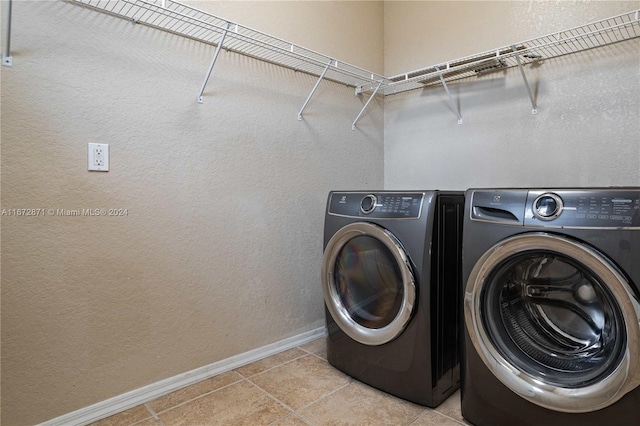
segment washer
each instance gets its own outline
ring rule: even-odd
[[[466,420],[478,426],[573,425],[639,425],[640,411],[640,188],[602,188],[598,189],[473,189],[467,191],[463,243],[464,317],[464,358],[461,389],[462,413]]]
[[[459,338],[462,218],[465,193],[429,191],[395,192],[376,191],[372,192],[330,192],[328,200],[325,221],[324,250],[322,276],[328,334],[327,353],[330,364],[360,381],[393,395],[426,406],[435,407],[459,388],[460,366]]]

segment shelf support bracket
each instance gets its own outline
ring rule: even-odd
[[[4,0],[3,20],[2,24],[4,32],[3,36],[4,42],[3,41],[2,60],[2,65],[8,67],[12,67],[12,58],[10,50],[11,21],[12,0]]]
[[[451,94],[441,71],[438,66],[433,67],[435,68],[438,74],[440,80],[447,94],[452,108],[455,112],[458,118],[457,124],[462,124],[462,119],[460,111],[455,102]]]
[[[198,97],[198,103],[203,103],[203,94],[208,81],[212,72],[214,66],[227,34],[231,23],[227,21],[227,26],[223,32],[219,42],[217,46],[213,57],[206,76],[205,77],[203,84]]]
[[[383,81],[384,80],[380,80],[379,84],[377,86],[374,90],[369,98],[356,118],[352,124],[352,130],[356,130],[356,124],[363,114],[365,110],[366,110],[370,103],[374,98],[382,85]]]
[[[298,114],[297,118],[299,121],[303,119],[302,114],[304,110],[307,106],[311,98],[314,94],[318,87],[320,83],[323,79],[331,64],[333,60],[331,59],[330,59],[325,67],[307,98]]]
[[[512,49],[515,54],[515,57],[521,74],[528,92],[529,97],[532,105],[532,114],[537,114],[537,107],[536,102],[526,76],[519,54],[517,53],[517,49],[515,45],[511,45]]]

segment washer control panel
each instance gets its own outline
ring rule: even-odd
[[[421,192],[399,193],[401,192],[331,192],[328,205],[328,213],[336,216],[400,219],[416,219],[421,217],[423,203],[428,194]]]
[[[611,228],[628,227],[640,227],[640,188],[634,189],[569,190],[561,190],[553,191],[535,190],[529,191],[525,211],[524,225],[575,227]]]

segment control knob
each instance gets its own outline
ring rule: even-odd
[[[360,207],[361,212],[365,214],[369,214],[374,211],[375,207],[376,207],[377,199],[375,195],[371,194],[369,194],[364,197],[361,202]]]
[[[559,196],[553,193],[545,193],[536,198],[533,203],[533,212],[534,216],[541,220],[549,221],[554,219],[561,214],[563,207],[563,201]]]

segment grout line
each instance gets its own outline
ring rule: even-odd
[[[271,396],[268,392],[261,388],[249,379],[255,377],[279,367],[289,364],[295,361],[313,354],[307,352],[302,349],[300,350],[305,353],[292,359],[280,363],[270,368],[250,376],[246,376],[240,373],[235,369],[230,371],[237,375],[239,379],[233,382],[221,387],[199,395],[195,397],[165,409],[158,413],[163,413],[196,400],[203,397],[243,381],[247,381],[257,387],[264,392]],[[290,407],[289,407],[281,401],[274,397],[271,398],[275,400],[293,413],[295,411]],[[147,408],[154,416],[154,418],[159,419],[158,415],[151,408],[144,404]],[[186,389],[190,386],[197,384],[197,383],[193,384],[181,389]],[[254,362],[257,362],[270,357],[266,357]],[[226,373],[222,373],[216,376],[218,376]],[[163,398],[160,397],[156,399]]]
[[[219,391],[248,380],[240,375],[238,376],[242,377],[238,380],[208,392],[199,395],[195,397],[165,409],[157,413],[157,415],[170,411],[176,408],[187,404],[197,400],[205,396],[207,396]],[[149,402],[156,401],[154,400]],[[159,399],[163,397],[157,398]],[[185,389],[187,388],[182,388]]]
[[[310,355],[312,355],[325,360],[327,359],[325,358],[317,352],[315,352],[305,351]]]
[[[296,357],[286,361],[282,362],[281,363],[259,372],[251,375],[249,376],[245,376],[235,370],[233,370],[243,377],[247,379],[260,375],[275,369],[282,366],[289,364],[300,359],[308,356],[313,354],[306,353],[304,354]],[[267,358],[262,358],[265,359]],[[247,364],[250,365],[252,364]]]
[[[269,426],[273,426],[286,419],[293,418],[299,419],[301,421],[310,426],[314,426],[313,424],[294,412],[280,419],[276,420],[268,425]]]
[[[427,410],[422,413],[418,418],[419,418],[423,416],[427,413],[431,411],[435,412],[439,415],[444,417],[458,424],[465,426],[468,426],[464,423],[463,423],[458,419],[450,416],[437,410],[437,408],[438,407],[434,408],[425,407]],[[413,423],[414,422],[410,423],[413,424]]]
[[[320,337],[316,339],[306,343],[305,345],[321,340],[325,341],[325,346],[326,344],[326,337]],[[305,349],[301,346],[303,345],[297,347],[297,348],[310,354],[317,354],[314,352],[309,351],[311,350]]]
[[[328,362],[328,360],[324,357],[318,354],[314,353],[310,353],[310,355],[315,356],[317,358],[326,362]]]
[[[155,419],[159,426],[164,426],[164,425],[163,421],[159,418],[158,414],[147,404],[149,403],[144,403],[145,408],[151,413],[154,419]],[[130,425],[133,426],[135,425]]]
[[[300,411],[305,409],[326,398],[343,389],[344,389],[349,386],[353,383],[353,380],[349,376],[349,381],[344,385],[343,385],[338,388],[319,397],[313,401],[301,407],[297,410],[295,412],[296,414]]]
[[[306,425],[311,426],[315,426],[318,424],[314,422],[303,416],[299,414],[296,414],[297,417],[303,421]]]
[[[453,421],[463,426],[469,426],[470,424],[464,421],[460,421],[459,419],[453,418],[449,416],[442,414],[446,417],[449,418]]]
[[[458,424],[463,425],[465,425],[465,423],[462,423],[459,419],[452,417],[440,412],[436,411],[437,412],[441,415],[453,421]]]
[[[277,421],[281,420],[289,416],[290,415],[295,413],[295,410],[277,398],[269,392],[264,389],[252,381],[248,379],[246,379],[247,381],[255,387],[262,392],[268,397],[274,401],[281,405],[285,408],[291,412],[288,415],[283,417],[284,418],[277,419]]]
[[[308,407],[319,401],[348,386],[353,382],[351,378],[347,376],[349,380],[347,383],[332,391],[322,395],[309,403],[295,410],[291,407],[273,395],[269,392],[258,385],[249,379],[245,379],[248,381],[259,389],[272,399],[282,405],[293,413],[297,415],[298,411],[299,411]],[[304,358],[312,354],[309,354],[304,356],[296,359]],[[289,362],[296,361],[293,360]],[[251,377],[259,376],[257,375]]]
[[[407,426],[410,426],[415,424],[419,419],[423,417],[428,413],[435,410],[428,407],[425,407],[425,410],[424,410],[415,418],[410,422],[409,422]]]
[[[150,412],[153,418],[158,419],[157,413],[147,404],[149,403],[144,403],[145,408]]]
[[[296,349],[301,349],[296,346],[273,354],[262,357],[251,362],[237,367],[229,371],[234,371],[246,378],[250,377],[252,376],[246,376],[236,370],[238,370],[248,366],[265,360],[282,354],[289,351]],[[288,360],[269,368],[269,369],[263,371],[252,375],[253,376],[269,370],[284,364],[292,360]],[[295,357],[294,359],[300,358],[306,355],[306,354]],[[302,348],[301,351],[306,352]]]

